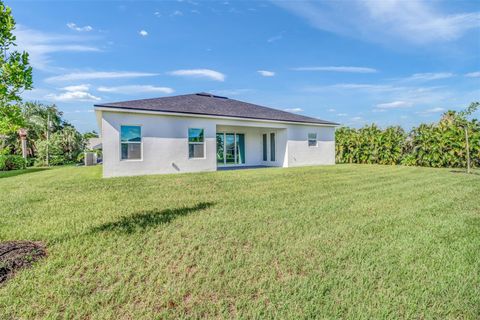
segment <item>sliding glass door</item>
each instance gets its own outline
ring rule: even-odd
[[[244,134],[234,133],[217,133],[216,137],[217,145],[217,165],[221,166],[224,165],[234,165],[245,164],[245,138]]]

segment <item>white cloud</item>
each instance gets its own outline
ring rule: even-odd
[[[275,76],[275,72],[266,70],[259,70],[257,71],[261,76],[266,77],[271,77]]]
[[[82,84],[78,85],[75,85],[64,87],[63,90],[68,91],[88,91],[90,86],[89,84]]]
[[[63,92],[59,94],[50,94],[45,97],[46,99],[55,101],[64,102],[83,101],[81,102],[94,101],[98,101],[102,99],[96,96],[95,96],[88,92],[90,85],[86,84],[79,84],[81,85],[68,86],[61,89]]]
[[[450,78],[455,76],[455,74],[447,72],[440,72],[438,73],[418,73],[414,74],[411,76],[404,79],[404,80],[409,81],[430,81],[444,79]]]
[[[332,108],[331,108],[326,111],[330,112],[336,112],[336,109]]]
[[[67,23],[67,27],[72,30],[80,32],[88,32],[93,30],[93,28],[91,26],[87,25],[83,27],[77,26],[75,23],[71,22],[69,23]]]
[[[17,38],[18,49],[27,51],[29,53],[30,63],[34,68],[51,71],[53,68],[49,65],[51,62],[50,54],[57,52],[98,52],[102,50],[94,46],[83,43],[91,38],[69,35],[63,35],[44,32],[27,28],[19,24],[14,32],[14,33]]]
[[[319,71],[334,72],[355,73],[375,73],[379,71],[373,68],[364,67],[342,66],[322,66],[320,67],[300,67],[294,68],[291,70],[298,71]]]
[[[269,43],[272,43],[283,39],[283,35],[285,32],[283,31],[277,35],[271,37],[267,39],[268,44]]]
[[[168,74],[178,76],[182,76],[198,78],[206,78],[217,81],[222,81],[222,83],[225,79],[225,75],[217,71],[208,69],[184,69],[182,70],[177,70],[169,72]]]
[[[149,85],[122,85],[124,86],[106,87],[102,86],[97,88],[98,92],[103,92],[123,94],[148,93],[155,93],[170,94],[174,92],[173,88],[166,87],[160,87]]]
[[[288,109],[284,109],[284,111],[294,113],[299,113],[305,111],[301,108],[286,108]]]
[[[89,71],[87,72],[76,72],[50,77],[45,79],[45,81],[50,82],[75,81],[87,80],[96,79],[105,79],[128,78],[133,78],[153,76],[159,75],[155,73],[137,72],[122,71],[112,72]]]
[[[376,108],[381,109],[390,109],[407,108],[411,106],[412,106],[412,104],[411,102],[403,101],[393,101],[393,102],[377,104],[376,107]]]
[[[351,1],[306,1],[298,2],[278,1],[274,3],[283,8],[304,19],[315,28],[351,37],[377,42],[387,42],[398,44],[398,40],[420,45],[436,42],[443,42],[456,40],[470,30],[478,28],[480,14],[476,12],[455,13],[440,9],[439,1],[412,0],[408,1],[390,0],[379,1],[375,0],[353,0]]]
[[[478,72],[473,72],[465,74],[466,77],[476,78],[480,77],[480,71],[476,71]]]
[[[424,115],[438,113],[446,111],[446,109],[441,107],[437,107],[435,108],[427,109],[423,111],[416,112],[416,114],[422,114]]]
[[[337,84],[322,86],[308,86],[302,89],[303,91],[310,92],[322,92],[326,90],[330,90],[334,89],[339,90],[355,90],[371,92],[379,92],[398,91],[404,89],[404,87],[398,87],[391,85],[375,84],[353,83],[341,83]]]
[[[337,116],[342,117],[344,117],[348,115],[347,113],[338,113]]]
[[[183,12],[179,10],[175,10],[171,15],[172,16],[183,16]]]
[[[140,36],[144,37],[148,35],[148,32],[144,30],[140,30],[139,33]]]

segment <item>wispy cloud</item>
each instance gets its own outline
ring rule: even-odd
[[[123,94],[150,93],[155,93],[170,94],[174,92],[173,88],[165,87],[161,87],[149,85],[125,85],[121,86],[108,87],[102,86],[96,89],[100,92],[114,93]]]
[[[407,108],[412,106],[412,103],[407,101],[394,101],[392,102],[377,104],[375,107],[379,109],[394,109]]]
[[[435,42],[443,42],[456,40],[470,30],[478,28],[480,16],[479,12],[468,12],[460,13],[446,12],[440,9],[438,2],[417,0],[403,1],[353,0],[351,1],[306,1],[298,2],[276,1],[275,4],[303,18],[315,28],[351,37],[377,42],[391,42],[395,43],[399,40],[420,45]]]
[[[89,89],[90,85],[86,84],[79,84],[81,85],[68,86],[61,89],[63,92],[59,94],[50,94],[45,97],[46,99],[55,101],[64,102],[72,102],[79,101],[79,102],[98,101],[102,98],[92,95],[94,94],[89,93]]]
[[[308,86],[303,88],[302,91],[309,92],[322,92],[326,90],[338,89],[343,90],[354,90],[374,92],[399,91],[403,89],[403,87],[397,87],[392,85],[384,84],[378,84],[356,83],[339,83],[341,84],[336,84],[320,86]]]
[[[95,71],[89,71],[87,72],[75,72],[56,76],[50,77],[45,79],[46,82],[51,82],[74,81],[78,81],[96,79],[108,79],[129,78],[133,78],[155,76],[159,74],[153,73],[140,72],[120,71],[111,72]]]
[[[41,70],[52,69],[49,65],[51,62],[50,54],[57,52],[97,52],[101,51],[100,48],[90,45],[84,43],[90,39],[84,37],[69,35],[63,35],[44,32],[28,28],[18,24],[16,29],[14,32],[17,38],[18,49],[28,51],[30,58],[30,62],[33,67]]]
[[[480,71],[476,71],[478,72],[473,72],[465,74],[466,77],[475,78],[476,78],[480,77]]]
[[[286,108],[288,109],[284,109],[284,111],[294,113],[300,113],[304,111],[302,108]]]
[[[93,26],[92,28],[90,25],[88,25],[81,27],[76,25],[75,23],[71,22],[66,24],[69,29],[80,32],[88,32],[93,30]]]
[[[139,33],[140,36],[145,37],[149,34],[148,33],[146,30],[140,30]]]
[[[177,70],[169,72],[168,74],[176,76],[181,76],[199,78],[207,78],[211,80],[219,81],[223,82],[225,79],[225,75],[222,73],[214,70],[208,69],[184,69],[180,70]]]
[[[436,108],[432,108],[421,111],[416,112],[416,114],[425,115],[439,113],[446,111],[446,109],[441,107],[434,107]]]
[[[317,67],[300,67],[292,68],[292,70],[297,71],[314,71],[333,72],[354,73],[375,73],[379,71],[375,69],[367,67],[363,67],[343,66],[321,66]]]
[[[267,39],[268,44],[269,43],[272,43],[283,39],[283,36],[285,32],[283,31],[278,34]]]
[[[266,70],[259,70],[257,71],[261,76],[266,77],[271,77],[275,76],[275,72]]]
[[[183,12],[179,10],[175,10],[175,11],[171,13],[171,16],[183,16]]]
[[[404,79],[402,80],[409,81],[430,81],[444,79],[450,78],[455,76],[455,74],[447,72],[439,72],[437,73],[418,73],[414,74],[411,76]]]

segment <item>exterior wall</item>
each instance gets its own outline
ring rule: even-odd
[[[106,177],[187,172],[212,171],[217,170],[216,155],[216,132],[245,133],[245,143],[246,166],[257,165],[280,166],[286,167],[291,166],[326,164],[334,164],[335,159],[334,140],[334,127],[308,126],[282,123],[186,116],[162,115],[109,111],[102,111],[100,116],[103,147],[103,174]],[[142,160],[120,160],[120,129],[121,125],[138,125],[142,127]],[[203,128],[205,136],[205,158],[199,159],[189,159],[188,152],[188,128]],[[276,146],[276,157],[275,161],[263,161],[263,147],[262,134],[267,133],[268,148],[267,155],[270,160],[270,132],[275,132]],[[307,135],[313,132],[317,132],[318,147],[308,147]]]
[[[216,124],[209,119],[178,117],[167,117],[143,114],[125,113],[103,112],[102,123],[103,151],[103,177],[139,175],[184,172],[212,171],[216,170],[216,140],[215,136],[216,130]],[[142,129],[142,160],[120,160],[120,125],[140,125]],[[205,159],[188,159],[188,128],[204,128],[205,140]]]
[[[310,126],[298,125],[292,125],[288,131],[288,167],[312,165],[331,165],[335,164],[335,128],[331,127]],[[308,133],[317,133],[317,146],[308,146]]]

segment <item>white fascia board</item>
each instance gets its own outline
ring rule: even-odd
[[[123,108],[103,107],[95,106],[95,111],[114,112],[119,112],[137,114],[149,114],[156,115],[175,116],[199,118],[224,119],[233,120],[237,120],[253,122],[279,123],[287,124],[300,125],[327,127],[337,127],[340,125],[328,124],[324,124],[304,122],[286,121],[269,120],[265,119],[247,118],[236,117],[222,116],[209,115],[199,114],[183,113],[169,112],[156,111],[142,110],[136,110]]]

